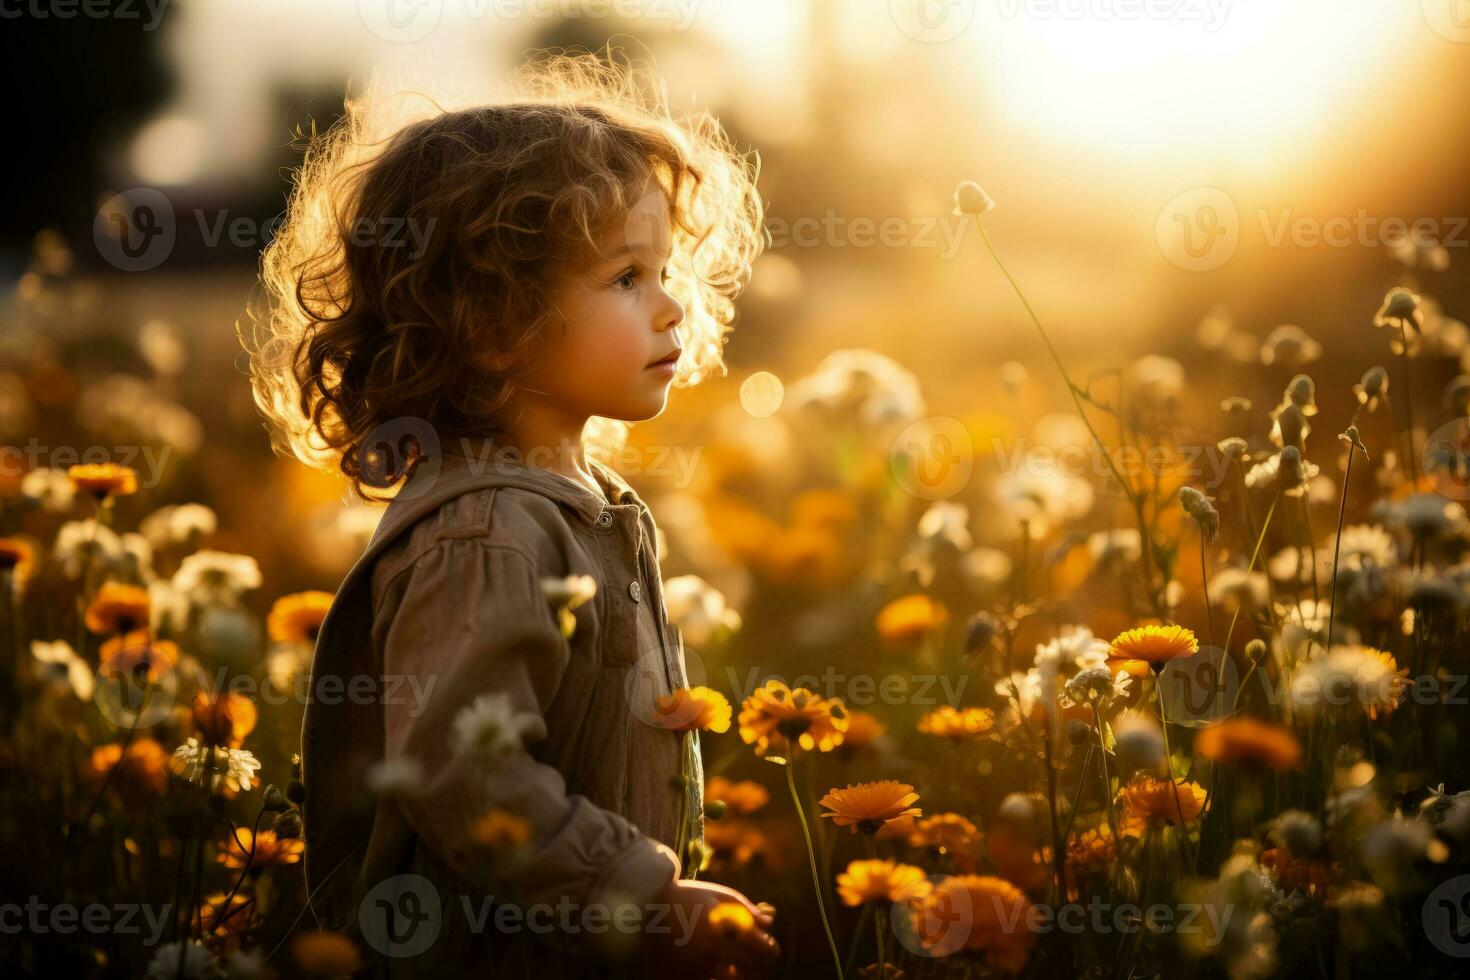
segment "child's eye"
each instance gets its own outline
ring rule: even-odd
[[[614,280],[614,284],[620,288],[627,290],[636,287],[638,274],[636,270],[630,269],[621,274]]]

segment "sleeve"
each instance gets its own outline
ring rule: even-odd
[[[537,568],[522,551],[472,537],[439,541],[402,574],[408,578],[383,642],[383,672],[413,680],[430,695],[384,708],[386,757],[406,756],[422,766],[421,791],[400,797],[405,817],[422,841],[472,886],[522,905],[571,903],[575,905],[646,909],[680,869],[673,850],[645,835],[625,819],[567,791],[561,773],[536,759],[525,748],[546,737],[545,709],[558,688],[571,651],[542,592]],[[519,735],[493,759],[473,751],[457,751],[456,720],[486,694],[516,715]],[[531,837],[512,866],[485,860],[486,848],[475,840],[472,830],[479,819],[495,809],[525,820]],[[576,947],[576,937],[553,934],[559,945]]]

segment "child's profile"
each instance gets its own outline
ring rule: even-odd
[[[590,56],[556,56],[530,66],[513,97],[385,125],[379,96],[350,101],[344,118],[308,148],[282,231],[262,258],[265,297],[251,347],[253,385],[281,450],[344,475],[361,497],[392,499],[371,544],[343,582],[318,638],[302,744],[308,887],[322,925],[354,931],[391,975],[599,975],[617,972],[709,976],[719,968],[756,969],[775,955],[769,916],[736,891],[694,880],[690,860],[702,826],[702,778],[695,735],[650,723],[643,700],[687,688],[681,640],[665,613],[652,513],[636,491],[598,457],[598,448],[666,408],[669,390],[721,371],[735,300],[763,243],[754,165],[706,112],[676,120],[640,69]],[[442,910],[432,940],[419,950],[394,921],[408,891]],[[732,947],[711,937],[704,913],[722,901],[746,904],[757,924]],[[354,678],[414,678],[427,703],[350,697]],[[551,930],[528,928],[537,909],[561,909]],[[422,229],[411,250],[386,229]],[[586,928],[593,909],[615,928]]]

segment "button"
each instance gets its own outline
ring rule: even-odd
[[[597,522],[601,527],[606,528],[610,527],[613,523],[613,516],[610,511],[604,510],[599,513],[597,518]]]
[[[635,580],[629,583],[629,594],[635,602],[641,601],[641,587],[639,582]]]

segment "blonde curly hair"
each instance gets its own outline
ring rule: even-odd
[[[762,204],[755,187],[759,158],[738,153],[716,118],[703,111],[675,120],[657,74],[608,52],[602,55],[551,54],[524,67],[504,100],[452,110],[431,99],[384,91],[380,84],[347,101],[345,115],[324,134],[310,137],[280,231],[262,255],[263,299],[251,305],[249,336],[242,331],[256,403],[266,418],[274,449],[315,467],[342,472],[363,499],[378,500],[363,488],[391,489],[413,471],[413,451],[384,467],[373,433],[404,419],[424,420],[441,439],[494,436],[504,430],[497,416],[542,348],[538,341],[559,316],[547,301],[557,281],[613,223],[621,221],[653,180],[668,195],[673,222],[668,288],[686,310],[677,332],[685,351],[674,383],[687,386],[724,369],[723,347],[734,317],[734,302],[765,242]],[[626,436],[626,424],[598,418],[588,431],[589,452],[611,449]],[[404,229],[424,237],[407,243]]]

